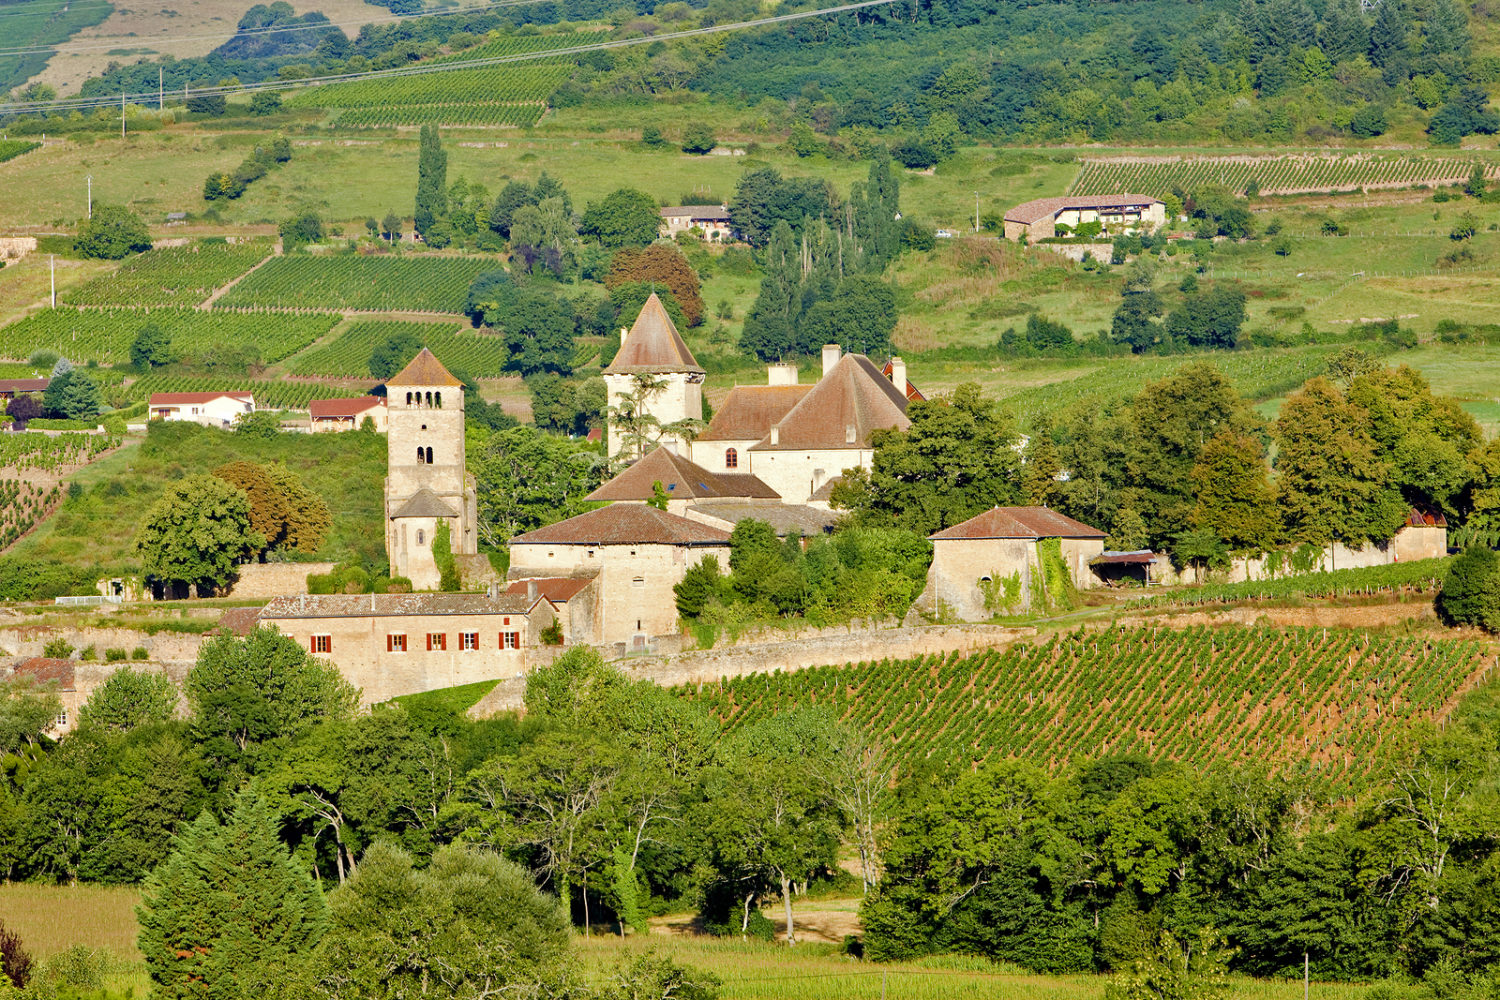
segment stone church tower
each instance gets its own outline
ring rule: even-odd
[[[654,417],[660,428],[688,419],[702,420],[702,384],[707,372],[698,364],[675,327],[657,295],[652,292],[630,330],[621,332],[621,346],[610,365],[603,372],[607,390],[607,405],[612,413],[639,397],[639,410]],[[608,455],[612,460],[630,445],[628,459],[633,461],[660,444],[686,458],[690,450],[684,438],[652,429],[652,440],[639,450],[628,440],[612,418],[608,430]],[[658,389],[642,391],[642,382],[648,379],[661,383]]]
[[[385,483],[386,545],[392,574],[410,579],[415,590],[437,589],[441,577],[433,553],[433,540],[439,521],[448,523],[453,554],[460,556],[477,553],[477,508],[475,480],[466,472],[463,384],[449,372],[426,347],[402,371],[387,382],[388,438],[388,473]]]

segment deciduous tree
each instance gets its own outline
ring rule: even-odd
[[[147,577],[164,582],[215,591],[223,588],[233,578],[236,566],[264,546],[264,538],[252,529],[249,499],[242,489],[211,475],[193,475],[171,484],[148,512],[136,533],[135,548],[142,558]]]

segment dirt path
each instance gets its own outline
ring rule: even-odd
[[[218,289],[203,302],[195,308],[205,311],[210,310],[216,301],[246,277],[263,266],[277,255],[273,253],[268,255],[255,265]]]

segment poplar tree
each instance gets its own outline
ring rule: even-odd
[[[448,209],[446,193],[447,189],[446,173],[447,157],[441,146],[437,127],[433,125],[423,125],[420,132],[419,172],[414,217],[414,229],[419,234],[425,234],[433,224],[446,217]]]
[[[276,818],[254,788],[238,794],[226,823],[220,824],[208,809],[177,839],[172,855],[147,878],[137,913],[141,926],[138,942],[153,983],[153,995],[161,1000],[241,1000],[300,1000],[311,992],[317,946],[328,925],[328,911],[320,888],[291,858],[276,836]]]

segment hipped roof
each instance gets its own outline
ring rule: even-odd
[[[1072,538],[1105,539],[1106,533],[1044,507],[1034,506],[992,508],[971,519],[928,536],[932,540],[971,540],[1005,538],[1040,539],[1045,538]]]
[[[424,347],[402,371],[386,382],[386,386],[411,387],[458,387],[463,384],[447,370],[429,349]]]
[[[635,322],[624,338],[624,342],[609,366],[604,370],[604,374],[685,373],[705,374],[705,370],[698,364],[667,313],[657,294],[652,292]]]
[[[1030,225],[1068,209],[1117,209],[1127,207],[1148,207],[1153,204],[1160,203],[1160,199],[1149,196],[1127,193],[1106,195],[1054,197],[1032,200],[1013,207],[1005,213],[1004,220]]]
[[[510,545],[542,544],[577,545],[660,544],[695,546],[706,545],[728,545],[730,535],[726,532],[640,503],[615,503],[512,538]]]
[[[865,355],[847,354],[776,424],[777,441],[773,444],[769,435],[752,447],[754,451],[835,450],[870,447],[870,433],[880,429],[906,430],[911,424],[906,414],[908,400]],[[849,433],[851,426],[854,431],[852,442]]]
[[[705,432],[696,439],[700,441],[758,441],[769,433],[770,427],[779,421],[813,389],[811,384],[740,386],[733,388],[711,420]]]
[[[654,497],[654,484],[660,482],[670,499],[699,499],[740,498],[779,499],[779,494],[755,476],[747,474],[715,474],[662,446],[657,448],[588,495],[585,499],[591,501],[645,501]]]
[[[416,517],[433,517],[450,518],[457,517],[458,513],[430,489],[423,487],[416,492],[399,508],[389,516],[393,518]]]

